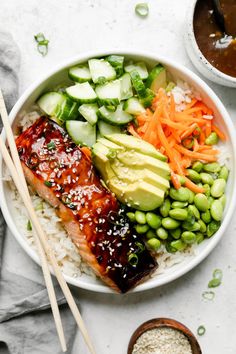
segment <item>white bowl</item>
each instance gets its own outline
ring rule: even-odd
[[[201,93],[202,98],[207,105],[213,109],[217,123],[228,137],[227,144],[231,157],[230,162],[230,174],[226,190],[227,201],[224,218],[221,226],[217,233],[211,238],[200,244],[198,248],[198,254],[192,258],[190,257],[181,263],[167,270],[162,274],[152,278],[136,287],[133,292],[141,291],[156,287],[170,282],[186,273],[199,264],[213,249],[219,241],[224,233],[232,215],[236,200],[235,196],[236,190],[235,165],[236,167],[236,142],[233,125],[229,116],[225,108],[220,100],[210,88],[195,74],[183,66],[171,60],[143,52],[133,52],[125,50],[112,50],[109,52],[93,52],[80,55],[60,65],[55,69],[40,80],[32,85],[21,97],[15,105],[10,114],[10,120],[15,126],[23,110],[28,110],[38,97],[45,91],[56,86],[57,84],[67,80],[67,68],[77,63],[85,61],[92,57],[101,57],[110,53],[119,54],[123,54],[128,58],[132,58],[135,60],[143,60],[152,66],[158,62],[163,63],[172,75],[186,81]],[[7,183],[2,180],[3,166],[1,157],[0,159],[0,197],[2,211],[8,225],[13,235],[22,247],[33,260],[39,264],[39,259],[36,253],[31,247],[24,236],[20,233],[14,220],[14,210],[11,206],[9,195],[9,187]],[[65,276],[67,282],[78,287],[94,291],[108,293],[112,291],[98,279],[93,279],[88,276],[84,275],[80,278],[76,278]],[[3,131],[2,135],[5,140],[5,135]]]
[[[187,10],[185,34],[184,37],[185,47],[188,54],[192,62],[200,73],[210,80],[218,84],[225,86],[236,88],[236,78],[228,75],[220,71],[210,64],[210,62],[205,58],[203,54],[200,50],[196,41],[195,34],[194,36],[193,20],[196,4],[198,0],[192,0]]]

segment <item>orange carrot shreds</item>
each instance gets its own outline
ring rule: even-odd
[[[199,150],[199,144],[197,139],[195,138],[194,137],[193,151],[195,151],[195,152]]]
[[[186,126],[183,124],[178,123],[174,122],[169,119],[162,119],[164,118],[160,119],[161,123],[165,124],[166,125],[175,129],[184,130],[186,129]]]
[[[134,126],[131,124],[130,124],[127,129],[130,134],[138,138],[140,138],[139,134],[135,131]]]
[[[92,156],[91,151],[91,149],[85,146],[83,147],[81,147],[82,152],[85,154],[86,158],[90,161]]]
[[[211,125],[211,121],[207,121],[205,127],[205,133],[207,138],[211,133],[211,128],[212,130]]]
[[[196,98],[193,98],[191,102],[185,105],[185,110],[187,110],[194,106],[197,102],[198,102]]]
[[[205,139],[206,139],[204,131],[202,130],[200,134],[199,143],[201,145],[203,145],[205,143]]]
[[[215,149],[208,149],[204,148],[203,150],[203,148],[199,148],[198,152],[199,152],[210,155],[217,155],[219,154],[219,150]]]
[[[174,120],[176,108],[175,106],[175,102],[173,94],[171,94],[170,99],[170,119],[173,120]]]
[[[177,175],[172,171],[171,172],[171,181],[173,185],[175,188],[175,189],[179,189],[181,186],[181,184]]]
[[[165,153],[165,149],[162,145],[160,148],[160,153],[164,154]]]
[[[225,135],[216,125],[212,124],[212,130],[217,134],[220,139],[220,140],[225,141],[226,141],[226,137]]]
[[[200,108],[203,113],[203,114],[208,115],[212,115],[213,113],[214,112],[201,101],[197,101],[194,106],[195,107],[196,107]]]
[[[198,126],[197,123],[193,123],[192,125],[181,134],[180,138],[183,139],[187,137],[193,133]]]
[[[181,161],[182,165],[185,169],[191,166],[192,162],[192,160],[190,158],[186,157],[181,159],[183,160]]]
[[[195,118],[190,115],[180,112],[177,112],[175,115],[175,121],[183,122],[200,123],[205,124],[206,122],[206,120],[201,118]]]
[[[204,193],[205,191],[206,190],[202,187],[198,186],[194,183],[188,178],[185,175],[185,187],[186,187],[195,193]]]
[[[178,151],[182,153],[184,155],[191,157],[193,159],[197,159],[211,162],[216,161],[216,157],[209,154],[206,154],[192,151],[185,148],[181,146],[176,144],[174,148]]]

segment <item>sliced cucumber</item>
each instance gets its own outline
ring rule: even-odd
[[[75,120],[78,116],[78,103],[70,99],[69,97],[65,96],[65,100],[62,103],[58,108],[55,114],[57,117],[58,118],[63,121],[70,120]]]
[[[148,71],[146,66],[145,63],[141,62],[139,62],[135,64],[127,64],[124,68],[125,72],[127,72],[129,73],[134,70],[138,71],[139,74],[141,78],[142,79],[144,80],[148,78]]]
[[[49,92],[47,93],[42,95],[37,102],[37,103],[42,111],[48,115],[53,116],[54,116],[57,111],[65,100],[65,96],[61,93],[53,92]]]
[[[103,59],[90,59],[88,62],[93,82],[97,84],[97,83],[100,84],[104,83],[107,81],[114,80],[116,77],[116,72],[115,70],[109,62]]]
[[[121,133],[121,130],[119,126],[111,125],[101,120],[99,120],[97,126],[98,124],[98,128],[101,135],[103,137],[107,135],[117,134]],[[97,137],[98,139],[98,136]]]
[[[130,72],[130,75],[133,86],[139,97],[144,97],[146,92],[146,88],[137,70],[134,70]]]
[[[123,111],[122,105],[119,105],[116,110],[115,112],[110,112],[112,111],[107,110],[105,106],[100,107],[98,111],[98,113],[101,119],[110,124],[115,125],[123,125],[128,123],[135,118],[131,115]]]
[[[79,107],[79,113],[92,125],[96,124],[98,118],[97,116],[98,106],[95,102],[94,104],[84,104]]]
[[[126,101],[125,102],[123,107],[124,111],[130,114],[134,115],[138,115],[144,113],[145,113],[145,109],[141,103],[140,103],[139,99],[135,97],[131,97]]]
[[[133,96],[133,91],[131,82],[131,78],[129,74],[127,73],[126,73],[120,78],[121,88],[121,100],[125,100]]]
[[[167,84],[166,73],[166,69],[160,64],[159,64],[155,66],[151,71],[146,82],[146,86],[152,90],[153,92],[157,93],[160,88],[166,88]]]
[[[83,103],[92,103],[96,101],[97,97],[97,96],[91,85],[87,82],[83,83],[79,83],[74,85],[67,88],[66,87],[66,92],[73,100],[77,101],[82,104]]]
[[[176,85],[174,82],[170,81],[166,87],[166,89],[165,87],[166,92],[171,92],[174,88]]]
[[[124,56],[114,55],[109,55],[106,59],[114,68],[116,72],[117,77],[119,77],[123,74],[124,68],[123,70]]]
[[[113,106],[119,104],[121,97],[121,85],[120,80],[117,80],[110,82],[103,85],[98,85],[95,89],[96,93],[101,104]]]
[[[141,104],[146,108],[150,106],[151,106],[152,103],[155,96],[154,92],[148,88],[147,88],[144,96],[141,98],[140,99]]]
[[[92,79],[91,74],[89,68],[87,64],[82,64],[70,68],[68,72],[68,76],[74,81],[81,83],[88,81],[89,81]]]
[[[66,121],[66,129],[68,133],[74,142],[79,145],[84,145],[89,146],[91,147],[96,141],[96,126],[93,126],[87,122],[84,122],[76,120],[69,120],[71,121]]]

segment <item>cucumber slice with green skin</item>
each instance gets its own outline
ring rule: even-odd
[[[133,120],[134,117],[131,115],[123,111],[122,105],[119,105],[116,110],[115,112],[111,112],[108,110],[107,110],[105,106],[100,107],[98,111],[99,117],[106,122],[112,125],[124,125],[128,123]]]
[[[126,100],[123,107],[124,111],[130,114],[134,115],[138,115],[146,112],[144,107],[143,106],[140,102],[138,98],[134,97],[130,97],[127,101]]]
[[[77,121],[79,120],[69,120],[71,121],[66,121],[66,129],[68,133],[74,142],[79,145],[85,145],[91,147],[96,141],[96,126],[93,126],[87,122]]]
[[[89,68],[87,64],[82,64],[70,68],[68,72],[68,74],[69,78],[76,82],[82,83],[87,81],[91,81],[92,78],[91,75]]]
[[[94,104],[84,104],[79,107],[79,113],[92,125],[96,124],[97,122],[98,117],[97,116],[98,106],[95,102]]]
[[[132,87],[131,78],[129,74],[127,73],[120,78],[121,86],[121,100],[125,100],[133,96],[133,91]]]
[[[98,129],[102,137],[107,136],[105,135],[120,134],[121,132],[121,130],[119,126],[111,125],[101,120],[99,120],[97,124],[98,125]],[[99,138],[98,135],[97,138]]]
[[[119,104],[121,97],[121,85],[120,80],[117,80],[110,82],[103,85],[98,85],[95,89],[97,95],[100,103],[106,105],[111,106],[115,106]]]
[[[166,69],[160,64],[158,64],[152,69],[147,79],[146,83],[146,87],[150,88],[153,92],[157,93],[160,88],[164,88],[165,89],[167,85],[166,73]]]
[[[75,120],[78,116],[78,103],[65,96],[65,100],[62,103],[58,108],[57,112],[55,113],[56,117],[60,119],[62,121],[71,120]]]
[[[116,77],[116,72],[115,70],[109,62],[103,59],[90,59],[88,62],[90,71],[91,73],[92,79],[95,84],[102,84],[106,82],[107,81],[114,80]]]
[[[49,92],[47,93],[42,95],[37,102],[38,105],[43,112],[50,116],[54,116],[61,105],[65,100],[65,96],[61,93],[53,92]]]
[[[151,106],[154,98],[155,96],[154,92],[148,88],[147,88],[144,96],[141,98],[140,99],[141,104],[146,108]]]
[[[130,75],[133,86],[139,97],[144,97],[146,92],[146,88],[137,70],[134,70],[130,72]]]
[[[83,83],[79,83],[74,85],[67,88],[66,87],[66,92],[68,96],[72,98],[73,100],[77,101],[82,104],[85,103],[93,103],[97,100],[97,96],[91,85],[87,82]]]
[[[109,55],[106,59],[114,68],[116,72],[117,77],[120,77],[123,73],[124,69],[123,68],[124,60],[124,56],[114,55]]]
[[[145,63],[141,62],[139,62],[135,64],[129,64],[125,65],[124,70],[129,73],[134,70],[138,71],[139,74],[141,78],[142,79],[144,80],[148,78],[148,71],[146,66]]]

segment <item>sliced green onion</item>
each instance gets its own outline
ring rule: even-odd
[[[188,137],[182,140],[182,144],[185,148],[190,149],[193,147],[194,143],[194,139],[192,137]]]
[[[43,40],[38,42],[39,45],[42,45],[47,46],[49,42],[49,40],[45,39]]]
[[[218,269],[215,269],[213,273],[213,278],[219,279],[222,280],[223,274],[222,270]]]
[[[53,140],[51,140],[50,143],[47,144],[48,151],[49,150],[55,149],[56,146]]]
[[[221,279],[215,278],[213,278],[213,279],[209,281],[208,286],[208,288],[213,288],[218,287],[221,283]]]
[[[43,209],[43,202],[40,202],[36,205],[35,210],[36,211],[42,211]]]
[[[133,253],[130,253],[128,257],[128,261],[132,266],[136,266],[138,262],[138,258],[137,254]]]
[[[137,254],[138,252],[138,254],[143,252],[145,248],[145,247],[142,243],[138,242],[135,242],[135,244],[138,248]]]
[[[212,301],[215,297],[215,293],[212,291],[206,291],[202,293],[202,296],[204,299]]]
[[[52,182],[48,181],[44,181],[44,185],[48,186],[46,187],[51,187],[52,186]]]
[[[27,225],[27,231],[32,231],[32,225],[30,220],[28,220]]]
[[[198,138],[199,137],[201,133],[201,129],[198,127],[196,127],[193,132],[192,134],[194,138]]]
[[[49,40],[47,39],[45,39],[45,37],[43,33],[39,33],[35,35],[34,38],[36,40],[37,44],[37,49],[41,55],[42,54],[44,57],[47,54],[48,50],[48,46]]]
[[[39,53],[43,55],[44,57],[48,52],[48,47],[47,46],[38,44],[37,48]]]
[[[197,332],[199,336],[201,336],[205,334],[206,330],[204,326],[202,325],[198,327]]]
[[[149,12],[149,8],[147,3],[140,3],[135,6],[135,10],[136,14],[142,17],[146,17],[147,16]]]
[[[34,36],[34,37],[37,43],[38,41],[38,43],[44,41],[45,39],[45,37],[43,33],[39,33],[35,35]]]

